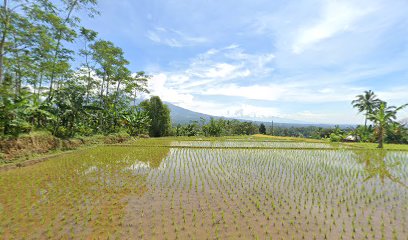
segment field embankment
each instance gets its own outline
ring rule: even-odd
[[[32,133],[12,138],[6,138],[0,139],[0,165],[11,164],[16,164],[31,158],[42,156],[51,153],[56,153],[64,151],[73,150],[82,147],[100,144],[113,144],[126,142],[131,138],[125,134],[118,134],[106,136],[101,135],[97,135],[90,137],[86,137],[66,139],[58,138],[46,132],[35,132]]]

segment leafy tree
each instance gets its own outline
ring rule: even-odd
[[[12,12],[9,6],[9,0],[4,0],[2,5],[0,9],[0,34],[1,32],[0,39],[0,84],[4,83],[3,82],[4,63],[5,55],[5,51],[7,43],[9,33],[10,33],[12,26],[11,22],[12,20]]]
[[[359,112],[365,112],[365,121],[364,125],[366,129],[367,123],[368,118],[369,120],[369,115],[373,113],[374,109],[378,107],[380,102],[380,101],[374,93],[373,91],[369,90],[370,91],[365,91],[364,94],[358,95],[357,95],[355,100],[352,101],[352,103],[353,107],[358,109]]]
[[[408,129],[406,128],[401,124],[397,122],[392,122],[388,127],[386,130],[385,137],[385,142],[393,143],[406,144],[408,143]]]
[[[160,137],[169,135],[171,128],[170,111],[167,106],[161,100],[158,96],[154,96],[147,100],[143,101],[140,105],[142,109],[144,109],[148,114],[151,120],[151,125],[149,131],[149,135],[153,137]]]
[[[221,119],[218,121],[213,118],[211,118],[208,124],[203,127],[203,132],[204,132],[206,136],[221,136],[222,131],[222,127],[221,126],[223,123]]]
[[[126,127],[128,134],[132,136],[136,136],[144,134],[148,134],[151,124],[151,120],[147,112],[134,107],[135,108],[132,108],[123,116],[124,124]]]
[[[79,13],[86,13],[91,17],[99,13],[94,9],[97,0],[57,0],[53,1],[45,0],[3,0],[0,5],[0,129],[2,134],[10,134],[17,135],[22,132],[27,132],[33,129],[45,129],[60,137],[71,137],[78,134],[83,135],[115,133],[124,130],[134,135],[147,132],[150,122],[146,112],[130,107],[130,101],[135,98],[138,92],[147,92],[147,81],[151,78],[142,71],[134,73],[128,68],[129,62],[124,56],[124,51],[111,42],[98,39],[95,31],[81,27]],[[70,63],[75,57],[75,53],[71,45],[80,39],[83,45],[78,53],[84,60],[79,69],[74,69]]]
[[[29,102],[29,92],[25,88],[23,94],[19,96],[15,96],[11,91],[12,85],[12,79],[10,75],[6,74],[4,80],[0,89],[0,127],[5,135],[6,134],[17,135],[22,132],[29,132],[31,129],[31,125],[27,122],[25,118],[24,109],[28,106]]]
[[[266,128],[264,124],[262,123],[261,122],[259,129],[259,133],[262,134],[266,134]]]
[[[174,131],[173,131],[176,136],[198,136],[201,132],[201,128],[197,121],[193,121],[188,124],[183,126],[182,127],[179,123],[174,129]]]
[[[90,49],[90,43],[94,42],[98,34],[98,33],[92,30],[81,27],[80,30],[80,35],[83,40],[84,44],[84,48],[79,51],[79,55],[83,57],[85,62],[81,64],[81,68],[79,69],[80,73],[80,79],[83,80],[86,86],[86,103],[89,103],[90,99],[91,91],[93,88],[97,83],[97,82],[93,77],[93,73],[95,70],[95,66],[92,65],[91,60],[92,56],[92,52]]]
[[[56,91],[56,97],[54,102],[55,106],[54,111],[57,118],[57,122],[54,129],[54,134],[58,136],[65,137],[72,137],[75,133],[79,123],[86,114],[85,101],[85,89],[83,86],[76,84],[73,80],[66,83]]]
[[[379,107],[375,112],[371,113],[368,115],[368,119],[374,122],[378,137],[378,148],[383,148],[384,137],[386,128],[390,126],[389,125],[393,123],[396,118],[396,116],[397,112],[407,106],[408,106],[408,104],[403,105],[399,107],[391,106],[387,106],[387,103],[382,101],[379,106]]]
[[[135,74],[132,73],[128,68],[129,61],[125,59],[123,50],[112,43],[113,42],[102,40],[98,40],[90,46],[92,53],[92,58],[96,64],[94,71],[99,80],[91,85],[99,88],[96,102],[98,102],[98,106],[104,110],[99,113],[99,128],[106,132],[110,132],[115,131],[115,128],[120,120],[121,109],[125,108],[124,103],[128,103],[129,97],[136,97],[136,91],[146,92],[147,81],[149,77],[142,72]],[[88,85],[87,92],[90,91]]]

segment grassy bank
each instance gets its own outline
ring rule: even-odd
[[[0,139],[0,166],[12,164],[13,165],[35,158],[52,156],[53,155],[64,152],[81,148],[102,144],[114,144],[126,142],[132,138],[126,134],[117,134],[105,136],[103,135],[98,135],[87,137],[80,137],[68,139],[62,139],[54,136],[47,132],[31,132],[33,133],[21,135],[18,137],[4,137]]]

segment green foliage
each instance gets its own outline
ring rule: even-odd
[[[151,124],[151,120],[149,117],[148,113],[144,111],[139,110],[141,109],[132,108],[123,116],[124,124],[126,127],[128,134],[132,136],[136,136],[144,134],[148,134]]]
[[[331,133],[329,137],[330,141],[333,142],[341,142],[343,140],[343,136],[335,133]]]
[[[17,135],[21,133],[25,133],[31,131],[31,125],[26,121],[24,109],[28,107],[27,95],[29,94],[27,90],[22,90],[22,95],[18,96],[12,92],[12,88],[11,77],[8,75],[6,75],[5,79],[0,89],[0,127],[3,133],[4,134]]]
[[[167,106],[161,100],[158,96],[154,96],[147,100],[143,101],[140,105],[143,110],[147,112],[151,120],[151,124],[149,130],[149,135],[153,137],[159,137],[166,136],[170,135],[171,127],[170,111]]]
[[[218,121],[213,118],[211,118],[209,123],[207,125],[203,126],[203,131],[206,137],[207,136],[217,136],[215,137],[221,136],[222,130],[222,125],[225,123],[222,121]]]
[[[378,137],[378,148],[383,148],[384,137],[386,133],[386,130],[393,126],[394,128],[398,128],[398,124],[396,123],[395,123],[397,112],[407,106],[408,106],[408,104],[403,105],[399,107],[391,106],[387,106],[387,103],[382,101],[377,109],[372,113],[368,115],[369,120],[373,121],[375,123],[375,127],[376,133]]]
[[[222,136],[243,135],[250,135],[258,133],[258,127],[255,123],[235,120],[227,120],[220,118],[219,119],[211,118],[208,123],[203,118],[200,123],[195,121],[185,125],[179,125],[174,128],[173,131],[176,136],[205,136],[218,137]]]
[[[363,141],[367,141],[373,138],[373,136],[376,136],[378,144],[378,148],[383,148],[383,143],[385,139],[387,142],[398,143],[406,143],[408,137],[406,128],[402,125],[397,122],[396,121],[397,112],[402,109],[408,106],[408,104],[405,104],[399,107],[392,106],[388,106],[387,102],[377,99],[375,93],[371,91],[365,91],[365,95],[358,95],[356,100],[352,101],[353,107],[358,108],[359,112],[365,111],[365,124],[364,129],[357,128],[355,132],[360,136]],[[367,119],[374,123],[374,128],[371,127],[367,128]]]
[[[128,68],[129,62],[124,56],[123,50],[111,42],[97,38],[97,32],[80,26],[79,12],[86,13],[91,17],[98,13],[94,8],[97,0],[59,1],[12,1],[6,0],[0,8],[0,126],[1,134],[8,135],[16,135],[28,132],[32,129],[48,130],[58,137],[69,138],[77,135],[86,136],[97,134],[115,134],[123,131],[132,135],[147,134],[151,120],[147,112],[130,106],[131,101],[136,98],[137,92],[147,92],[147,82],[150,77],[142,71],[134,73]],[[77,54],[84,59],[79,69],[73,68],[70,64]],[[71,47],[74,41],[83,43],[82,48],[75,52]]]
[[[259,129],[259,133],[262,134],[266,134],[266,128],[264,124],[262,123],[261,122]]]
[[[197,136],[201,135],[202,132],[201,127],[198,123],[197,121],[192,121],[192,122],[188,124],[183,126],[179,124],[173,129],[173,132],[175,136],[186,136],[190,137],[193,136]]]
[[[366,91],[361,95],[357,95],[355,100],[352,101],[352,103],[353,107],[358,109],[359,112],[365,112],[365,122],[364,126],[366,127],[369,114],[372,114],[376,108],[378,108],[379,105],[381,101],[376,96],[373,91],[369,90],[370,91]]]

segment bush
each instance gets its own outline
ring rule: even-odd
[[[331,142],[341,142],[343,140],[343,136],[335,133],[331,133],[329,137]]]

